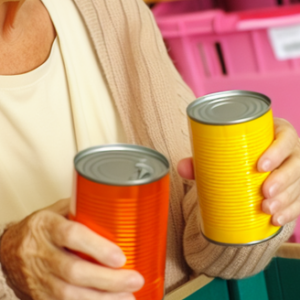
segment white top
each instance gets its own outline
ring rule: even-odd
[[[50,14],[56,29],[58,37],[53,44],[50,56],[45,63],[38,68],[26,74],[11,76],[0,76],[0,217],[1,223],[19,220],[34,211],[49,205],[60,199],[70,197],[72,188],[73,158],[77,151],[98,144],[122,142],[125,140],[119,118],[102,75],[91,44],[80,16],[72,0],[43,0]]]

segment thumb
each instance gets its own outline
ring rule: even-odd
[[[63,216],[67,216],[67,215],[69,211],[70,202],[70,198],[66,198],[68,199],[63,199],[58,201],[51,205],[43,209],[44,210],[46,210],[54,212]]]
[[[193,161],[191,157],[190,158],[186,158],[179,161],[177,168],[177,170],[179,174],[182,178],[189,179],[194,179],[194,172]]]

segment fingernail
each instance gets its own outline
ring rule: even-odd
[[[269,206],[270,214],[272,215],[276,212],[279,205],[280,204],[276,201],[274,201],[270,203]]]
[[[127,280],[127,286],[134,291],[140,289],[144,284],[144,279],[141,275],[137,274],[130,276]]]
[[[262,164],[262,170],[266,172],[269,171],[270,171],[271,161],[267,159],[268,160],[264,160],[264,162]]]
[[[115,252],[111,254],[111,259],[113,263],[116,267],[122,267],[126,262],[126,258],[124,254],[119,252]]]
[[[285,218],[283,216],[279,216],[277,219],[277,221],[281,227],[282,226],[285,225]]]
[[[273,197],[275,194],[278,188],[278,184],[276,183],[272,185],[269,189],[269,193],[270,197]]]

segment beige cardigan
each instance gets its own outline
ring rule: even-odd
[[[194,100],[194,96],[178,74],[169,58],[159,31],[156,26],[152,14],[142,0],[74,0],[77,5],[88,28],[96,50],[110,90],[119,112],[129,143],[135,143],[154,148],[167,156],[171,163],[171,198],[168,233],[168,240],[166,270],[166,287],[168,292],[190,279],[190,275],[202,273],[211,276],[219,276],[225,278],[239,278],[251,275],[260,271],[266,266],[277,249],[291,234],[295,224],[288,224],[278,236],[270,241],[254,246],[239,248],[218,246],[205,241],[199,229],[199,221],[200,217],[195,186],[193,182],[182,180],[176,171],[176,166],[179,160],[190,155],[190,146],[185,109],[188,103]],[[5,300],[17,299],[6,284],[4,275],[0,273],[0,299]],[[2,227],[0,234],[4,231]]]

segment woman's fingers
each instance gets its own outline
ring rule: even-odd
[[[119,300],[136,300],[132,293],[128,293],[124,292],[120,293],[108,293],[103,291],[99,291],[92,289],[76,286],[69,284],[57,277],[53,276],[49,279],[49,291],[51,295],[50,297],[56,297],[53,299],[62,300]]]
[[[140,289],[144,283],[143,277],[135,271],[131,270],[119,270],[104,267],[84,260],[63,250],[59,249],[52,254],[51,259],[48,260],[49,268],[53,274],[59,277],[70,284],[87,288],[92,288],[103,291],[114,292],[134,292]]]
[[[300,213],[300,202],[299,187],[300,183],[298,179],[296,182],[279,194],[272,198],[264,200],[262,204],[262,210],[268,214],[273,215],[272,222],[275,226],[282,226],[289,222],[290,222],[297,218]]]
[[[300,201],[293,201],[290,206],[286,207],[285,209],[274,214],[272,218],[272,223],[276,226],[282,226],[294,220],[299,216],[300,212]]]
[[[276,226],[282,226],[296,219],[300,214],[300,146],[299,139],[295,130],[287,121],[280,119],[275,119],[275,140],[266,152],[263,154],[258,163],[258,171],[273,171],[265,181],[262,188],[263,194],[266,198],[262,204],[262,209],[264,212],[272,215],[272,223]]]
[[[106,266],[118,268],[124,265],[126,258],[121,249],[113,243],[95,233],[85,226],[79,223],[66,220],[63,217],[52,229],[52,238],[54,243],[59,247],[65,247],[69,249],[81,252],[92,257],[105,266],[100,266],[96,264],[88,262],[62,251],[57,251],[55,256],[51,256],[50,264],[52,260],[52,268],[59,277],[60,273],[63,279],[72,284],[99,289],[100,290],[115,292],[123,291],[128,292],[138,291],[144,285],[144,279],[138,272],[129,270],[116,270],[104,267]]]
[[[277,168],[281,165],[283,161],[289,157],[294,150],[298,141],[297,133],[291,124],[287,121],[279,118],[274,118],[275,132],[275,139],[271,146],[270,146],[260,158],[257,165],[258,171],[263,172],[271,171]]]
[[[291,185],[297,181],[300,177],[300,147],[298,150],[293,152],[295,153],[284,161],[282,165],[277,169],[273,171],[265,181],[262,188],[263,193],[266,198],[274,197],[279,194],[285,190]],[[300,192],[300,184],[298,188]]]
[[[186,179],[193,180],[194,178],[194,170],[193,161],[191,157],[189,158],[182,159],[181,162],[180,160],[177,166],[177,170],[180,176]]]
[[[34,299],[48,299],[42,296],[47,292],[49,300],[56,299],[60,300],[85,299],[134,299],[130,293],[140,289],[144,283],[144,279],[138,272],[130,270],[119,270],[105,267],[108,266],[116,268],[122,266],[126,260],[123,253],[119,247],[106,239],[101,237],[83,225],[67,220],[63,216],[48,210],[42,210],[28,217],[21,222],[9,228],[3,236],[1,244],[1,261],[2,265],[9,275],[9,279],[18,290]],[[84,253],[94,258],[107,266],[101,266],[84,260],[64,249],[64,247]],[[59,278],[63,287],[54,290],[52,283],[53,277]],[[60,212],[59,205],[64,204],[60,202],[57,207]],[[63,294],[56,294],[59,290]]]
[[[92,257],[101,263],[105,265],[110,267],[117,268],[121,267],[126,263],[126,258],[121,249],[117,245],[102,237],[97,234],[85,226],[79,223],[71,221],[66,220],[62,217],[61,222],[57,222],[52,229],[52,237],[53,241],[57,246],[66,248],[84,253]]]

